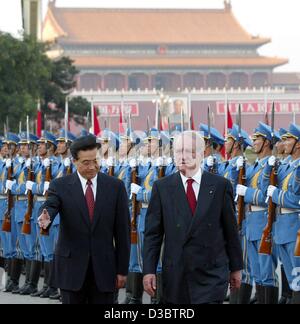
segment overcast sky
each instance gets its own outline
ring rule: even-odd
[[[289,58],[290,64],[276,70],[280,71],[291,71],[300,72],[300,25],[299,21],[300,7],[300,0],[232,0],[233,11],[244,28],[252,34],[272,38],[272,44],[264,46],[260,51],[260,54],[280,57]],[[223,0],[57,0],[57,6],[110,7],[145,7],[156,8],[160,7],[175,8],[219,8],[223,7]],[[15,34],[21,29],[21,13],[20,6],[21,0],[0,0],[0,30],[11,32]],[[48,0],[43,0],[44,12],[47,6]]]

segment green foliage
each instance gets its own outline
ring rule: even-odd
[[[72,60],[67,57],[62,57],[56,60],[52,61],[46,56],[47,44],[37,42],[34,38],[25,36],[23,39],[17,39],[9,34],[0,32],[0,134],[2,131],[4,122],[9,118],[9,129],[17,133],[20,121],[25,122],[27,114],[31,120],[36,120],[37,101],[40,97],[42,105],[42,111],[47,114],[47,117],[57,121],[64,117],[65,101],[66,95],[68,95],[76,85],[75,76],[78,72],[74,66]],[[84,121],[80,116],[85,116],[89,108],[89,104],[84,98],[76,98],[70,101],[70,115],[76,115],[77,121]],[[55,106],[55,109],[50,109],[51,106]]]

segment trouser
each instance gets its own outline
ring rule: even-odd
[[[299,257],[295,257],[294,254],[295,246],[296,242],[290,242],[290,243],[279,245],[277,245],[278,253],[279,253],[279,257],[283,265],[286,276],[290,287],[293,292],[299,292],[300,290],[300,259]]]
[[[276,249],[273,249],[274,251],[271,256],[267,255],[259,254],[260,240],[256,241],[248,241],[248,246],[249,256],[251,267],[251,273],[254,279],[256,284],[260,286],[273,287],[278,287],[278,278],[276,272],[277,267],[278,263],[278,254]]]

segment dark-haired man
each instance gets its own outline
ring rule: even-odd
[[[86,136],[75,140],[71,147],[71,153],[78,172],[74,174],[51,182],[48,193],[48,199],[42,207],[39,221],[41,228],[48,228],[58,213],[60,214],[60,231],[55,256],[55,273],[53,285],[61,290],[63,304],[113,304],[115,289],[124,287],[128,271],[130,247],[130,228],[127,193],[123,184],[120,180],[99,173],[98,145],[95,136]]]

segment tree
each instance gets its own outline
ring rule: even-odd
[[[42,112],[49,118],[58,122],[64,118],[65,102],[66,95],[70,94],[76,85],[75,77],[78,72],[70,58],[64,57],[51,61],[46,54],[48,48],[47,44],[38,42],[30,36],[26,36],[22,39],[17,39],[8,34],[0,33],[0,123],[4,124],[8,116],[10,130],[17,132],[19,123],[21,121],[25,122],[27,114],[31,120],[36,120],[37,100],[41,98],[42,108]],[[70,101],[70,117],[74,117],[78,123],[84,124],[84,118],[79,116],[85,116],[89,110],[89,104],[84,98],[75,98]]]

